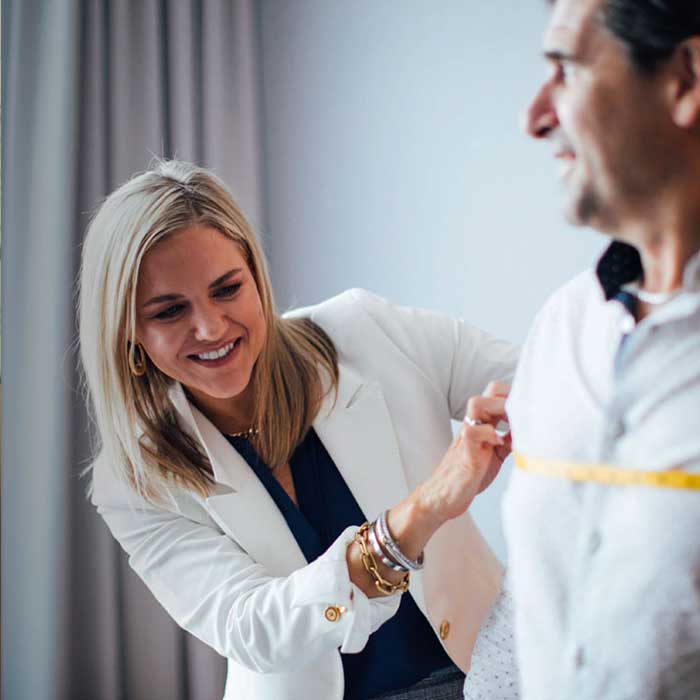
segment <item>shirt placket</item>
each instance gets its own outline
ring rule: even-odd
[[[572,594],[569,599],[569,629],[566,659],[568,670],[565,697],[583,700],[600,700],[604,692],[609,668],[611,673],[615,664],[599,635],[604,626],[599,618],[602,608],[601,597],[608,594],[609,571],[600,562],[600,556],[607,544],[604,513],[612,497],[609,486],[595,483],[575,485],[580,491],[582,523],[576,542],[576,566],[571,586]],[[647,334],[647,328],[636,327],[632,315],[625,309],[619,321],[619,336],[614,357],[611,398],[603,408],[605,428],[600,436],[597,450],[598,460],[601,464],[616,463],[618,443],[626,433],[626,417],[634,401],[634,390],[628,382],[629,369],[639,346]]]

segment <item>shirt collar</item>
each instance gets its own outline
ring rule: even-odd
[[[691,257],[685,267],[683,277],[683,288],[689,292],[700,293],[700,251]]]
[[[640,255],[637,249],[629,244],[615,240],[608,247],[598,262],[596,269],[596,274],[606,300],[617,299],[626,293],[621,290],[623,285],[638,280],[643,280],[643,269]],[[682,286],[684,291],[696,294],[700,293],[700,251],[690,258],[684,269]]]
[[[619,297],[623,285],[643,277],[643,271],[640,254],[636,248],[620,241],[613,241],[606,250],[598,262],[596,269],[596,274],[605,296],[606,301]]]

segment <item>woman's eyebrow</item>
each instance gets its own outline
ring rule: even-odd
[[[230,277],[242,271],[242,268],[233,268],[224,274],[213,281],[209,286],[210,289],[214,288],[218,286],[225,281]]]
[[[181,294],[170,293],[156,296],[152,298],[143,304],[143,308],[163,302],[175,301],[184,298]],[[216,279],[209,285],[209,289],[213,289],[231,277],[241,272],[243,268],[233,268]]]
[[[174,301],[183,298],[183,296],[179,294],[164,294],[152,298],[148,301],[143,304],[143,308],[149,306],[168,301]]]

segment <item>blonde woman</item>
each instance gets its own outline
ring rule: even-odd
[[[458,321],[392,305],[358,289],[283,318],[276,314],[264,258],[250,227],[221,182],[204,169],[172,160],[132,179],[107,198],[91,224],[83,249],[80,297],[81,354],[101,445],[93,466],[92,499],[136,571],[176,622],[229,659],[226,699],[461,698],[465,670],[479,668],[478,678],[504,674],[480,649],[479,633],[502,616],[501,568],[466,512],[473,498],[491,482],[510,446],[488,420],[504,404],[500,383],[469,404],[469,421],[452,441],[450,419],[464,417],[467,397],[481,392],[491,380],[509,380],[517,357],[512,347]]]

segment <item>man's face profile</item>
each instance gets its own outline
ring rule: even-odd
[[[548,76],[527,110],[526,131],[535,138],[547,138],[552,145],[553,154],[562,164],[560,175],[566,194],[565,214],[574,224],[587,225],[611,233],[642,215],[648,198],[658,187],[668,155],[663,152],[666,113],[664,109],[659,77],[639,74],[633,67],[622,43],[608,31],[603,22],[603,7],[606,0],[557,0],[553,6],[544,37],[543,52],[548,65]]]

